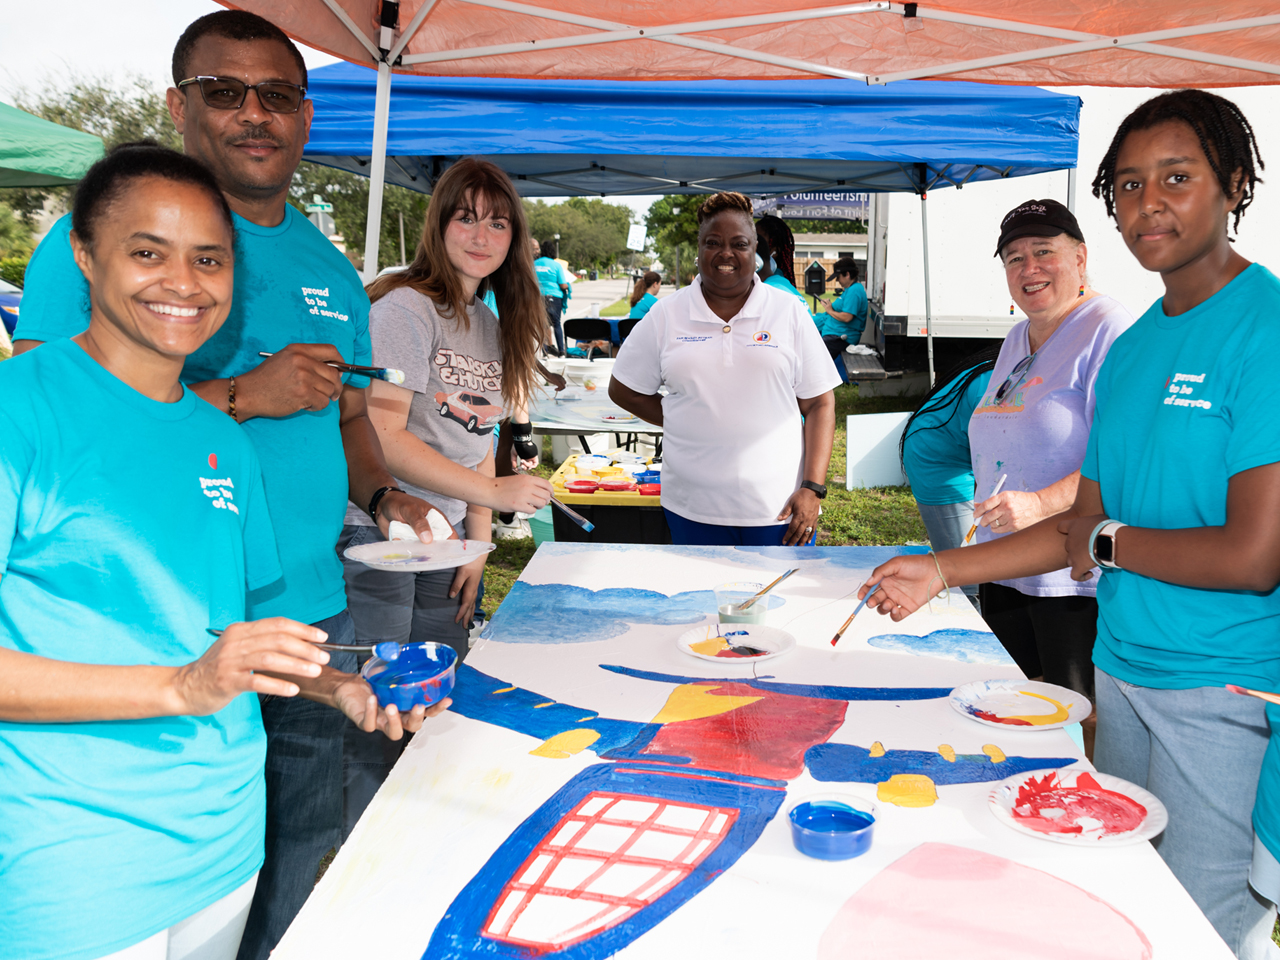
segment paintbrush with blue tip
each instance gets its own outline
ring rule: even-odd
[[[335,361],[328,361],[327,365],[339,370],[357,375],[378,379],[396,385],[402,385],[406,378],[403,371],[391,368],[382,368],[349,364]],[[268,358],[275,354],[269,352],[259,352],[259,357]]]
[[[314,646],[324,650],[344,652],[371,653],[386,662],[395,661],[401,655],[402,647],[400,643],[392,641],[385,641],[372,644],[337,644],[321,642],[313,642]],[[216,637],[221,637],[224,631],[216,628],[207,628],[208,633]]]
[[[871,588],[866,595],[858,604],[854,611],[839,629],[833,637],[831,641],[832,646],[836,645],[859,612],[863,609],[869,599],[879,589],[879,582],[871,586]]]

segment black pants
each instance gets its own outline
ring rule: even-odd
[[[561,317],[564,305],[563,299],[559,297],[543,296],[546,307],[548,322],[554,333],[557,348],[562,356],[564,355],[565,343],[561,322]]]
[[[978,587],[982,616],[1001,643],[1028,677],[1043,676],[1044,681],[1076,690],[1093,700],[1095,695],[1092,650],[1096,636],[1098,608],[1096,598],[1083,596],[1045,597],[1029,596],[1009,587],[994,583],[983,583]]]

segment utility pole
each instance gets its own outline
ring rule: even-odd
[[[560,259],[559,243],[561,236],[559,233],[555,233],[553,236],[555,243],[556,259]]]
[[[399,231],[400,241],[401,263],[402,267],[407,264],[406,257],[406,252],[404,232],[404,228],[403,211],[398,212],[399,220]]]

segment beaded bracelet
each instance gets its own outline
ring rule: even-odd
[[[233,420],[237,419],[236,412],[236,396],[235,377],[233,376],[229,379],[228,398],[228,413]]]

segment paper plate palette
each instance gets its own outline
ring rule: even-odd
[[[759,662],[784,655],[797,647],[794,636],[778,628],[762,624],[723,624],[715,622],[694,627],[677,638],[677,646],[685,653],[703,660],[721,663]]]
[[[344,552],[344,556],[376,569],[391,572],[422,572],[455,568],[478,559],[495,549],[495,544],[486,541],[449,539],[425,544],[415,540],[386,541],[349,547]]]
[[[950,696],[950,703],[957,712],[986,725],[1006,729],[1051,730],[1084,720],[1093,710],[1087,697],[1071,689],[1038,681],[1007,679],[968,682],[954,689]]]
[[[1141,787],[1119,778],[1082,769],[1037,771],[1012,777],[998,784],[989,795],[988,804],[994,816],[1010,828],[1038,838],[1075,846],[1121,846],[1148,840],[1160,834],[1168,824],[1167,810],[1158,798]]]
[[[631,415],[602,415],[601,420],[608,423],[633,423],[637,421],[638,417]]]

